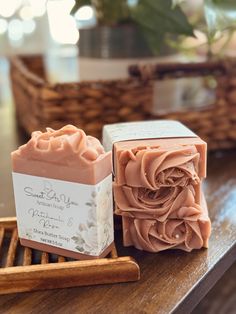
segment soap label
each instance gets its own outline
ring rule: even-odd
[[[177,121],[167,120],[157,120],[155,121],[145,121],[137,122],[121,123],[105,125],[103,128],[103,145],[106,151],[111,151],[113,144],[117,142],[131,140],[171,138],[197,137],[197,135],[181,123]]]
[[[13,182],[17,216],[17,220],[19,237],[83,254],[94,256],[98,256],[114,241],[113,220],[112,191],[112,175],[110,175],[96,185],[89,185],[22,174],[13,172]]]

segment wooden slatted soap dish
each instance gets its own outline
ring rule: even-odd
[[[128,256],[122,257],[118,257],[115,244],[111,253],[105,258],[95,260],[77,261],[35,250],[21,246],[18,240],[18,236],[16,222],[16,218],[0,218],[0,294],[4,294],[21,292],[39,290],[91,285],[124,282],[134,281],[139,280],[140,276],[139,266],[134,259]]]

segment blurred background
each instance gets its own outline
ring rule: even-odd
[[[76,26],[76,20],[69,14],[74,4],[73,0],[46,1],[46,0],[11,0],[7,1],[1,1],[0,6],[0,65],[1,71],[0,82],[1,86],[0,101],[3,105],[5,99],[9,99],[11,95],[9,87],[7,74],[9,69],[7,58],[15,53],[24,54],[52,53],[56,56],[60,53],[64,54],[68,59],[73,58],[77,55],[77,46],[75,45],[79,37],[79,33]],[[75,80],[77,75],[73,60],[70,71],[70,80]],[[64,78],[66,80],[65,76],[69,72],[65,71]],[[56,81],[57,73],[54,74]],[[68,64],[70,67],[70,60]]]
[[[8,70],[7,58],[15,54],[44,54],[44,60],[47,70],[47,79],[51,82],[62,82],[101,79],[114,79],[128,76],[127,67],[131,64],[144,61],[144,64],[180,60],[184,62],[203,60],[209,56],[209,52],[215,55],[234,56],[236,44],[236,38],[234,34],[235,18],[235,4],[231,1],[223,1],[183,0],[154,1],[156,7],[154,11],[148,9],[149,2],[133,0],[121,1],[113,1],[112,5],[109,1],[66,0],[9,0],[0,2],[0,75],[1,85],[7,88],[1,88],[0,103],[4,103],[2,99],[10,97],[7,74]],[[130,33],[126,30],[120,33],[115,33],[114,29],[125,24],[133,23],[140,28],[143,38],[132,31]],[[98,32],[96,26],[106,26],[105,30]],[[135,8],[139,1],[139,8]],[[169,13],[171,8],[174,13]],[[110,34],[110,28],[114,34]],[[148,49],[145,47],[148,42]]]

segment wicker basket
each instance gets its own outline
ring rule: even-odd
[[[70,123],[83,128],[85,132],[100,138],[103,125],[109,123],[155,119],[176,119],[181,121],[192,129],[201,137],[207,141],[210,149],[229,148],[236,146],[236,60],[232,59],[200,63],[182,63],[162,64],[151,66],[130,66],[130,78],[121,80],[50,84],[46,79],[42,56],[19,56],[11,59],[11,79],[17,114],[20,125],[29,133],[35,130],[43,130],[48,126],[55,128],[59,128],[64,125]],[[152,110],[152,99],[154,82],[170,78],[204,76],[209,74],[214,76],[217,81],[216,96],[216,103],[210,106],[196,110],[183,111],[162,115],[153,115]]]

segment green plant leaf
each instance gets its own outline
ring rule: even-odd
[[[155,26],[153,22],[154,21],[150,21],[150,14],[153,14],[153,11],[148,7],[145,9],[140,5],[132,12],[132,16],[135,21],[140,28],[148,45],[153,53],[158,54],[160,50],[163,40],[164,35],[161,28],[158,26],[158,22],[155,22]]]
[[[97,20],[99,24],[106,25],[116,25],[124,21],[128,21],[130,13],[128,4],[127,0],[91,0],[93,7],[95,8]]]
[[[87,5],[91,5],[92,4],[91,2],[93,1],[89,0],[75,0],[75,3],[70,13],[70,14],[74,15],[78,10],[80,8],[83,6]]]
[[[193,36],[193,29],[192,25],[188,22],[188,20],[186,16],[181,9],[179,5],[176,5],[173,9],[172,6],[172,1],[170,0],[142,0],[146,6],[148,6],[154,10],[153,15],[153,17],[152,15],[154,21],[160,19],[163,24],[164,22],[163,28],[166,32],[174,34],[178,34],[190,36]],[[156,19],[155,17],[156,14]]]
[[[158,55],[160,52],[162,46],[163,40],[164,35],[155,31],[154,33],[152,30],[143,27],[142,30],[143,33],[145,37],[147,43],[150,48],[150,49],[154,55]]]
[[[185,0],[172,0],[172,8],[175,8],[176,6],[182,4],[180,3],[187,1]]]
[[[193,31],[192,25],[188,22],[187,18],[178,5],[176,5],[173,9],[172,4],[172,0],[140,0],[138,4],[132,11],[132,17],[135,22],[140,26],[153,52],[156,53],[160,48],[163,42],[165,35],[170,34],[185,35],[190,36],[194,36]]]
[[[208,34],[210,38],[213,38],[217,31],[223,31],[230,28],[235,28],[236,26],[236,1],[234,0],[205,0],[204,3],[204,13],[208,28]]]

